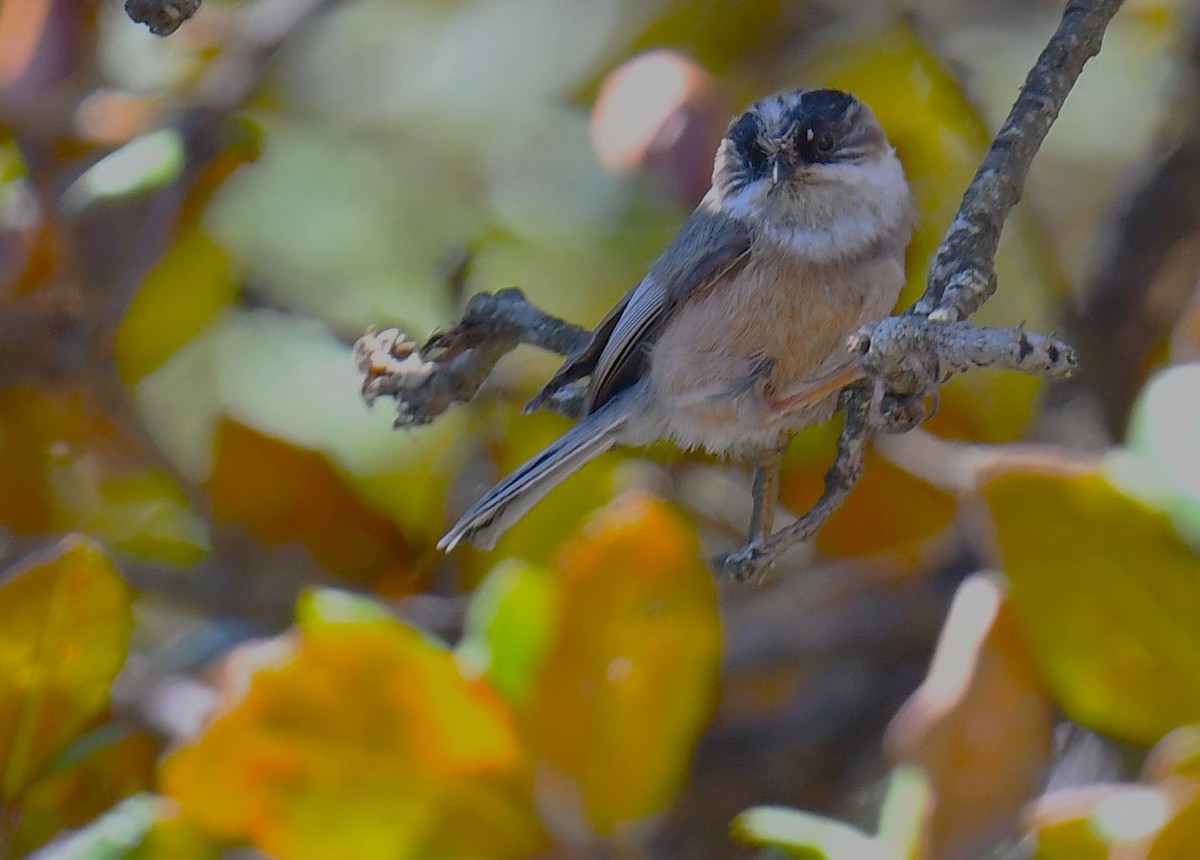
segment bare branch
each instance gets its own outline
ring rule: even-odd
[[[983,367],[991,367],[1021,372],[1049,379],[1068,379],[1077,368],[1076,352],[1071,345],[1055,337],[1025,331],[1023,327],[999,328],[977,326],[967,322],[943,322],[907,315],[888,318],[863,330],[851,339],[850,347],[860,358],[870,375],[888,380],[893,391],[913,394],[929,381],[943,382],[952,373]],[[935,357],[937,366],[922,368],[916,364],[921,356]],[[904,385],[910,377],[912,385]]]
[[[1103,33],[1123,0],[1069,0],[1058,28],[1031,70],[1013,106],[964,195],[958,212],[936,253],[928,275],[926,290],[912,312],[946,322],[961,320],[975,312],[996,289],[994,263],[1002,227],[1011,209],[1020,199],[1030,165],[1086,62],[1099,52]]]
[[[355,344],[356,364],[364,376],[363,395],[369,405],[382,395],[396,399],[396,427],[427,424],[455,403],[465,403],[473,398],[499,360],[522,342],[564,355],[585,343],[588,333],[585,329],[550,315],[528,302],[519,289],[511,288],[492,294],[476,294],[468,303],[459,322],[448,331],[436,333],[420,348],[396,329],[368,333]],[[551,408],[572,416],[577,411],[578,401],[563,400],[548,403]]]
[[[183,22],[191,18],[199,9],[202,0],[125,0],[124,9],[129,18],[136,23],[145,23],[154,35],[165,37],[175,32]]]

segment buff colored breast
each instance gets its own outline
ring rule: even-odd
[[[813,265],[770,247],[752,252],[751,261],[735,275],[688,299],[665,329],[651,352],[648,381],[659,398],[664,435],[684,448],[703,447],[715,453],[738,454],[750,448],[774,446],[781,430],[794,430],[829,417],[835,406],[836,397],[780,420],[770,418],[769,402],[786,396],[845,363],[844,340],[863,323],[884,317],[893,307],[903,283],[903,262],[894,250],[875,249],[868,258],[846,263]]]

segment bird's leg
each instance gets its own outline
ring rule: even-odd
[[[839,437],[837,457],[826,473],[824,493],[815,505],[799,519],[776,532],[757,539],[738,549],[713,559],[713,567],[725,577],[740,581],[759,580],[779,556],[791,546],[810,539],[840,505],[862,474],[866,448],[873,431],[869,421],[870,403],[861,393],[851,390],[850,397],[844,400],[846,407],[845,425]]]
[[[757,456],[754,461],[752,488],[752,508],[747,539],[747,545],[772,532],[779,491],[779,481],[782,458],[789,440],[781,438],[780,442],[773,448]]]

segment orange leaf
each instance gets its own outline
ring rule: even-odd
[[[974,856],[992,845],[1011,830],[1023,805],[1034,795],[1051,754],[1055,708],[1037,683],[1036,674],[1000,581],[984,574],[966,579],[957,592],[941,634],[928,676],[891,722],[886,741],[891,757],[921,765],[931,779],[936,798],[931,826],[931,857]]]
[[[363,860],[451,856],[522,857],[540,848],[544,839],[528,804],[528,767],[502,702],[483,682],[464,680],[451,654],[425,639],[418,631],[390,619],[331,621],[309,616],[320,609],[310,607],[299,633],[286,641],[283,655],[250,676],[243,697],[229,706],[196,741],[165,760],[163,788],[178,801],[183,816],[218,838],[247,841],[282,860],[310,858]]]
[[[898,565],[910,569],[923,567],[934,541],[945,532],[953,521],[957,507],[954,497],[885,460],[872,449],[867,454],[863,476],[848,498],[816,535],[815,545],[821,552],[838,557],[883,556]],[[819,498],[824,486],[824,472],[834,458],[834,444],[828,444],[828,458],[814,457],[805,452],[798,458],[789,457],[781,483],[780,502],[795,513],[805,511]]]
[[[691,750],[711,710],[721,645],[714,583],[700,556],[695,537],[665,505],[644,496],[630,496],[602,510],[562,552],[558,565],[556,632],[540,672],[526,718],[529,741],[538,765],[538,806],[550,828],[567,841],[613,832],[618,826],[661,812],[684,780]]]
[[[112,681],[126,659],[132,623],[130,590],[98,547],[82,537],[69,537],[49,552],[30,558],[0,584],[0,794],[6,801],[17,797],[49,762],[107,709]]]
[[[287,444],[227,418],[222,420],[216,432],[216,456],[208,487],[212,497],[214,518],[241,523],[259,538],[270,543],[298,542],[307,547],[317,561],[339,575],[383,585],[388,591],[407,591],[413,587],[410,550],[393,521],[367,508],[322,454]]]

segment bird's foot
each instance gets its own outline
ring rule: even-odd
[[[760,582],[773,563],[773,559],[768,558],[760,541],[755,540],[748,543],[738,549],[716,556],[711,562],[711,566],[718,575],[725,579],[740,582]]]

